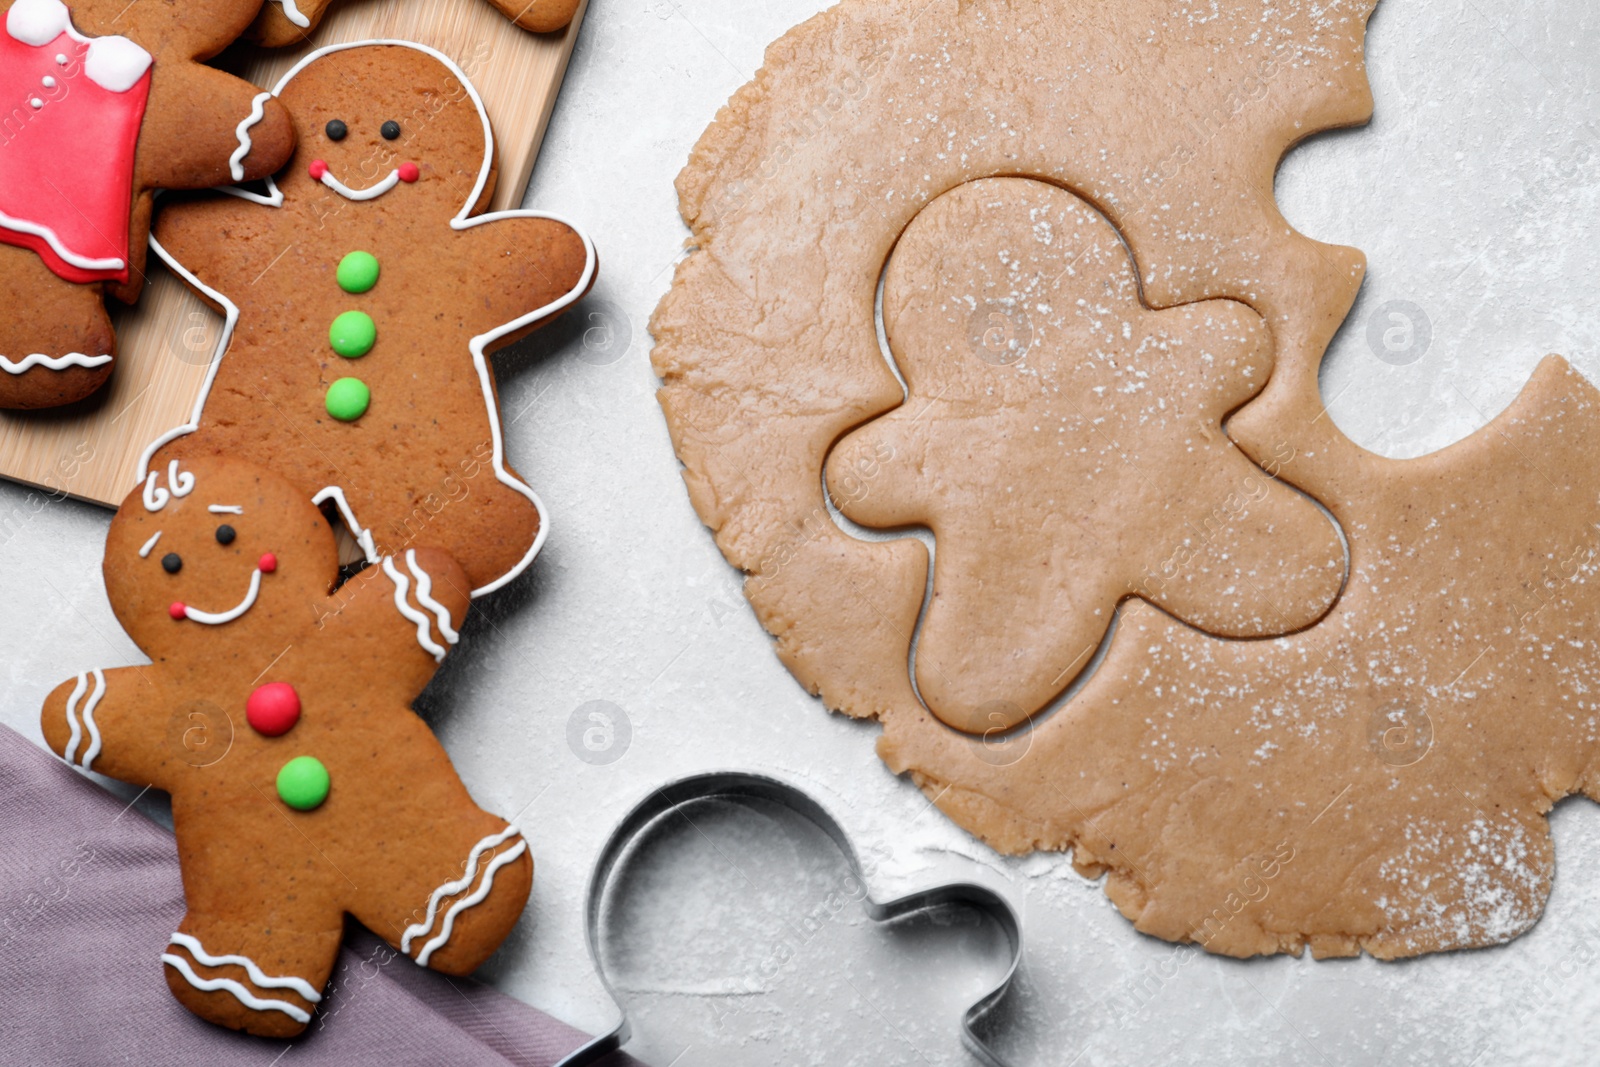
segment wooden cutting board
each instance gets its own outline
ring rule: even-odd
[[[138,456],[149,441],[189,418],[217,343],[222,319],[192,295],[152,254],[147,271],[148,285],[136,308],[113,306],[120,353],[111,381],[95,396],[69,407],[33,412],[0,411],[0,475],[50,491],[115,507],[134,485]],[[588,2],[583,0],[566,31],[540,36],[520,30],[484,0],[339,0],[324,19],[311,43],[301,48],[270,50],[241,45],[224,54],[219,64],[267,89],[297,61],[316,47],[362,39],[393,38],[428,44],[454,59],[469,76],[486,105],[496,139],[499,179],[490,209],[499,210],[520,206]]]

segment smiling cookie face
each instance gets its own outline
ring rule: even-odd
[[[467,88],[440,60],[414,47],[372,45],[326,52],[294,75],[279,96],[294,115],[301,148],[278,182],[287,201],[333,200],[327,211],[336,211],[355,203],[382,202],[411,212],[454,217],[477,185],[487,149],[483,118]]]
[[[328,593],[337,575],[336,553],[330,528],[318,509],[279,477],[244,463],[215,459],[168,463],[125,500],[108,534],[104,571],[108,594],[121,625],[155,659],[200,642],[212,656],[235,644],[244,652],[284,625],[303,625],[307,603]]]

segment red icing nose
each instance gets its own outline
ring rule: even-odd
[[[276,570],[277,562],[275,554],[269,552],[262,555],[258,562],[258,569],[264,573],[272,573]]]
[[[315,159],[309,165],[308,170],[311,177],[315,180],[321,180],[328,170],[328,166],[326,162],[320,159]]]
[[[419,167],[414,163],[410,162],[404,162],[397,168],[400,179],[407,183],[413,183],[417,181],[420,175]]]
[[[181,602],[174,602],[168,609],[169,616],[175,620],[182,620],[186,618],[186,606]]]

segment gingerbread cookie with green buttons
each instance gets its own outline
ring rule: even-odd
[[[467,577],[447,553],[417,548],[369,566],[341,585],[334,533],[320,510],[285,479],[241,459],[195,458],[153,471],[122,505],[109,528],[103,567],[107,593],[119,622],[152,662],[87,672],[58,686],[44,705],[41,727],[49,747],[76,766],[170,793],[188,911],[161,957],[171,992],[194,1013],[224,1026],[279,1038],[300,1033],[317,1009],[350,914],[415,962],[455,976],[472,972],[494,951],[516,923],[531,889],[532,863],[518,829],[476,805],[428,726],[409,708],[457,638],[470,601]]]
[[[156,250],[211,304],[226,314],[229,328],[190,421],[155,441],[142,459],[141,474],[162,470],[169,460],[207,455],[271,455],[274,467],[308,496],[338,509],[370,560],[424,545],[444,550],[464,568],[475,595],[499,587],[526,567],[542,542],[544,522],[538,497],[506,461],[490,354],[559,314],[592,286],[598,264],[592,243],[566,220],[538,211],[483,212],[494,187],[493,140],[482,102],[459,68],[443,54],[417,44],[360,42],[317,50],[289,72],[273,91],[293,115],[301,145],[288,167],[260,191],[241,189],[175,199],[164,206],[154,230]]]

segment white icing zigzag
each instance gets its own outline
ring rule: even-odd
[[[507,826],[503,831],[487,836],[476,843],[469,855],[466,872],[461,878],[444,884],[436,888],[431,895],[424,920],[407,927],[402,939],[402,951],[410,954],[412,940],[428,933],[432,928],[441,901],[468,888],[476,878],[479,859],[484,852],[497,846],[519,833],[514,826]],[[492,885],[494,872],[506,862],[510,862],[526,850],[526,840],[497,857],[486,870],[483,884],[477,893],[456,903],[447,912],[443,929],[440,935],[427,943],[417,958],[419,964],[425,965],[432,952],[447,941],[457,913],[480,902],[486,897]]]
[[[309,18],[299,11],[295,0],[275,0],[281,4],[285,17],[293,24],[303,29],[309,27],[310,23]]]
[[[92,368],[104,365],[112,360],[113,356],[107,354],[90,356],[86,354],[73,352],[53,357],[38,353],[31,354],[17,362],[0,355],[0,371],[15,375],[20,375],[38,366],[57,371],[73,366]]]
[[[226,990],[247,1007],[257,1011],[268,1010],[280,1011],[302,1024],[310,1021],[310,1014],[290,1002],[276,999],[265,999],[257,997],[239,982],[228,978],[217,978],[203,979],[197,976],[186,959],[171,953],[163,953],[160,958],[179,972],[191,986],[203,991]]]
[[[237,125],[236,130],[238,146],[229,158],[230,175],[234,181],[241,181],[244,176],[243,160],[249,153],[252,147],[252,142],[248,130],[264,118],[264,103],[273,95],[269,92],[261,92],[254,97],[249,115]]]
[[[259,988],[290,988],[311,1003],[320,1003],[321,995],[307,980],[294,976],[267,976],[254,961],[243,955],[233,954],[214,956],[208,953],[197,938],[188,934],[178,932],[171,935],[169,944],[179,945],[187,949],[198,962],[206,966],[239,965],[246,970],[252,982]]]
[[[393,557],[384,556],[381,565],[383,571],[395,585],[394,602],[401,614],[416,625],[417,640],[423,649],[433,655],[436,662],[442,662],[447,650],[432,639],[430,617],[410,604],[406,595],[411,582],[393,565]]]
[[[71,730],[64,758],[70,763],[75,763],[85,769],[92,769],[92,763],[101,751],[101,737],[93,716],[94,711],[104,694],[106,687],[103,671],[96,669],[91,672],[95,680],[95,686],[82,710],[83,726],[80,726],[78,704],[88,688],[88,675],[80,672],[74,689],[68,699],[65,711]],[[85,725],[90,743],[81,760],[74,759],[84,732]]]
[[[432,611],[437,619],[440,632],[447,642],[452,645],[457,643],[460,634],[451,626],[450,613],[446,607],[431,597],[431,576],[415,561],[415,549],[408,549],[405,556],[407,567],[416,580],[416,598],[419,605],[425,609]]]

